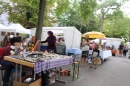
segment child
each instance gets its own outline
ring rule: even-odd
[[[94,69],[98,68],[97,67],[97,59],[99,56],[100,51],[99,50],[99,46],[97,45],[96,44],[95,48],[92,53],[92,62],[93,64],[91,65],[95,65]],[[91,66],[88,68],[93,68],[93,66]]]

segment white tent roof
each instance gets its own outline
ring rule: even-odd
[[[2,24],[0,24],[0,29],[3,29],[7,27]]]
[[[30,34],[31,34],[31,31],[27,29],[26,29],[22,26],[19,24],[12,24],[10,25],[4,29],[8,30],[6,29],[14,31],[17,33]]]
[[[126,41],[124,39],[114,38],[105,38],[109,41],[121,41],[119,42]]]

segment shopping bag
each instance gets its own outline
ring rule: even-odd
[[[93,52],[93,57],[97,57],[98,56],[98,52]]]

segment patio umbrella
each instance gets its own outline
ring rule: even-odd
[[[100,32],[91,31],[93,32],[88,32],[83,34],[82,37],[86,37],[84,36],[89,35],[89,38],[104,38],[106,36],[102,33]]]

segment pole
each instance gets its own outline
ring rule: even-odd
[[[42,32],[43,22],[45,11],[46,0],[40,0],[39,6],[39,10],[38,19],[36,32],[35,37],[35,43],[39,40],[41,40],[41,36]]]

